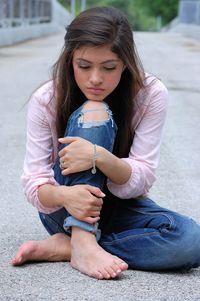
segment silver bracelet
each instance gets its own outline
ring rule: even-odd
[[[95,163],[97,159],[97,153],[96,144],[94,144],[93,154],[92,161],[92,166],[93,166],[91,170],[92,175],[93,174],[96,174],[96,167]]]

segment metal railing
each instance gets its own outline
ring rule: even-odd
[[[0,27],[3,28],[29,25],[43,23],[47,22],[51,22],[52,14],[52,1],[50,0],[0,0]]]

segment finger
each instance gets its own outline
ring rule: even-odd
[[[96,211],[92,211],[88,212],[88,215],[92,215],[90,216],[94,218],[95,217],[99,217],[100,215],[100,211],[98,210]]]
[[[82,220],[91,224],[96,223],[98,220],[99,222],[100,217],[93,217],[95,218],[91,217],[86,217],[88,218],[85,218]]]
[[[78,138],[79,137],[75,137],[67,136],[68,137],[63,137],[58,139],[59,142],[65,144],[69,144],[77,140]]]
[[[102,208],[102,206],[96,206],[92,207],[91,211],[92,209],[92,212],[99,211],[100,212]]]
[[[69,168],[66,168],[62,169],[62,175],[64,175],[65,176],[70,174],[73,173],[73,172],[74,171]]]
[[[96,198],[95,196],[95,198],[91,204],[92,205],[95,207],[101,208],[103,204],[103,202],[102,198]]]
[[[58,156],[61,158],[65,155],[66,151],[65,147],[66,148],[65,146],[63,149],[58,152]]]
[[[65,161],[64,156],[63,156],[59,159],[60,163],[61,164],[62,164],[66,162],[66,159]]]
[[[62,170],[63,169],[67,168],[67,162],[63,160],[60,160],[60,165],[62,166]]]
[[[106,195],[97,187],[89,185],[87,185],[88,190],[93,194],[98,197],[105,197]]]

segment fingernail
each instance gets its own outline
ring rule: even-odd
[[[101,196],[103,197],[107,196],[102,192],[101,191]]]

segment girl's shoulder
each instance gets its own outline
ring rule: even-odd
[[[167,110],[168,100],[168,91],[166,87],[162,82],[162,81],[153,75],[152,75],[145,73],[145,77],[143,81],[144,83],[144,87],[139,90],[135,100],[137,104],[138,105],[134,106],[135,110],[133,120],[133,127],[135,130],[145,115],[146,114],[150,116],[153,116],[153,114],[161,114],[163,119],[163,121]]]
[[[145,76],[143,81],[144,85],[144,87],[140,89],[137,95],[137,102],[141,105],[148,105],[149,103],[154,101],[154,99],[157,99],[157,101],[164,102],[166,102],[168,98],[168,90],[164,83],[158,78],[155,76],[151,74],[145,73]]]
[[[167,89],[163,82],[160,80],[162,79],[160,79],[155,76],[151,74],[145,73],[144,84],[146,88],[147,86],[147,90],[148,88],[150,92],[158,91],[163,92],[161,91],[166,92],[167,92]]]
[[[31,99],[32,101],[36,101],[39,104],[43,106],[53,106],[55,102],[54,97],[54,88],[53,81],[51,80],[47,82],[46,82],[36,89],[32,94]]]

